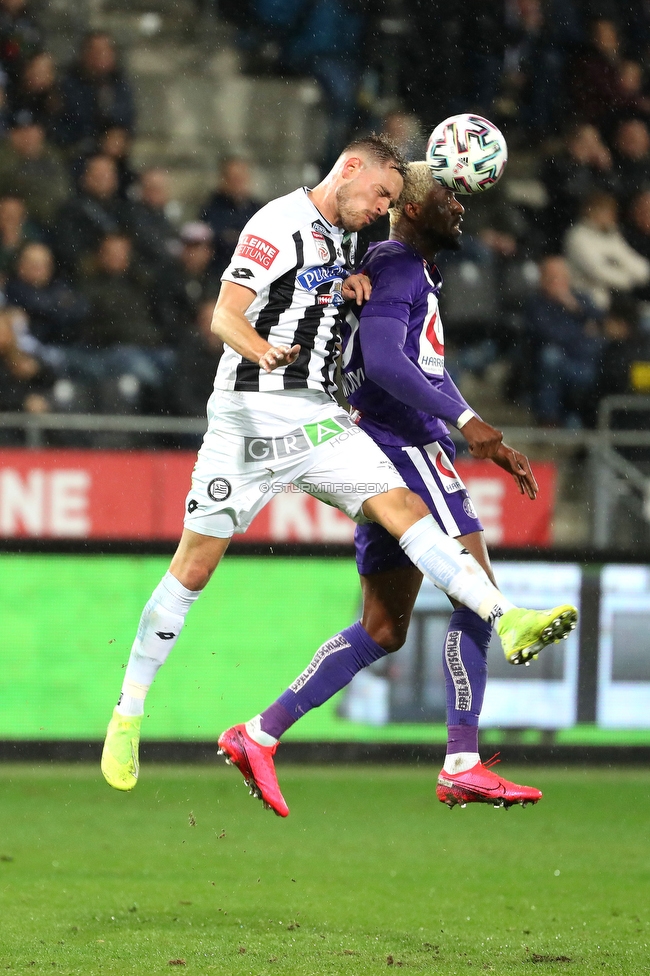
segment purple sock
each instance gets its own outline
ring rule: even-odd
[[[358,622],[333,637],[320,647],[309,666],[277,700],[261,714],[261,730],[278,739],[296,721],[313,708],[320,706],[351,681],[355,674],[388,653],[369,636],[359,621]]]
[[[443,665],[445,676],[447,704],[448,742],[447,754],[459,752],[478,752],[478,726],[487,680],[487,654],[492,628],[475,613],[467,608],[458,608],[452,613],[443,651]]]

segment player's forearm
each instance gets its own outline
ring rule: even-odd
[[[361,320],[359,336],[364,359],[366,377],[406,405],[439,418],[455,426],[459,420],[470,408],[446,373],[439,381],[430,382],[402,350],[407,327],[401,328],[398,320],[365,315]]]
[[[241,356],[258,364],[260,358],[270,349],[270,344],[258,334],[243,314],[227,307],[217,307],[211,324],[211,331]]]

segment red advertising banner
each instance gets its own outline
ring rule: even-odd
[[[159,540],[178,540],[182,529],[184,499],[188,491],[195,453],[182,451],[146,452],[0,449],[0,536],[5,538]],[[487,543],[500,546],[551,545],[556,466],[548,462],[534,465],[541,491],[535,503],[520,495],[512,478],[490,461],[457,461],[456,468],[468,489],[485,529]],[[241,542],[351,543],[355,526],[345,515],[298,490],[275,494],[244,535],[235,537]]]

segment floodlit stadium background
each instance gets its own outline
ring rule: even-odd
[[[129,232],[136,255],[155,279],[156,310],[198,343],[199,300],[179,311],[158,279],[177,280],[183,248],[205,244],[215,188],[223,189],[223,163],[233,156],[244,163],[247,207],[319,179],[352,132],[384,130],[413,158],[421,158],[429,129],[448,113],[479,110],[504,128],[511,158],[500,187],[466,201],[465,248],[444,262],[444,315],[450,365],[471,404],[531,457],[543,491],[534,506],[519,497],[511,481],[492,464],[461,458],[458,466],[479,510],[505,593],[533,607],[573,599],[583,613],[579,631],[529,669],[506,669],[495,640],[483,720],[485,741],[650,745],[650,667],[646,639],[650,617],[648,470],[650,365],[650,291],[646,282],[624,295],[634,301],[632,336],[603,332],[602,376],[585,402],[565,404],[557,419],[542,414],[528,316],[535,304],[543,255],[562,251],[564,233],[593,189],[615,195],[624,232],[642,252],[645,242],[631,216],[629,195],[650,188],[650,148],[632,165],[619,144],[619,125],[631,119],[650,129],[650,19],[644,5],[630,1],[564,0],[560,16],[553,3],[448,4],[384,0],[372,5],[351,0],[309,5],[197,0],[27,1],[22,11],[0,15],[0,77],[6,96],[0,112],[0,199],[18,193],[28,210],[25,237],[49,248],[76,296],[87,293],[95,252],[70,257],[81,241],[60,231],[71,226],[86,160],[96,152],[113,152],[102,131],[109,122],[127,134],[117,168],[130,203],[142,203],[144,173],[162,171],[168,184],[158,217],[173,239],[153,263],[142,242],[153,226],[134,211]],[[101,391],[45,379],[36,408],[10,396],[10,374],[0,373],[0,591],[2,648],[0,741],[101,740],[141,609],[164,570],[181,527],[182,504],[213,372],[184,361],[185,341],[178,343],[176,381],[155,394],[132,384]],[[147,737],[154,740],[210,740],[229,723],[245,719],[272,700],[307,663],[320,643],[358,617],[360,594],[350,543],[353,525],[342,515],[302,495],[274,498],[191,612],[182,638],[148,698]],[[444,711],[439,655],[448,609],[442,596],[424,586],[406,648],[356,679],[349,690],[296,725],[287,740],[443,743]],[[102,121],[80,114],[78,63],[87,31],[97,31],[117,53],[117,66],[106,83],[117,99]],[[570,125],[590,125],[612,159],[596,173],[579,169],[582,196],[571,197]],[[19,335],[39,329],[38,315],[20,306],[11,250],[3,236],[0,275],[7,302],[0,315]],[[52,165],[17,168],[11,132],[40,121]],[[211,302],[225,246],[218,221],[211,227],[214,265],[201,281],[180,278],[175,301],[195,288]],[[23,84],[27,66],[45,52],[51,56],[50,89],[36,93]],[[70,179],[60,196],[49,170]],[[598,58],[621,69],[598,72]]]

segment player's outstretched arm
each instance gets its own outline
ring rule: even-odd
[[[497,452],[502,442],[503,436],[502,432],[482,420],[478,416],[473,416],[462,426],[461,431],[468,443],[470,453],[473,457],[481,459],[494,459]]]
[[[475,416],[462,425],[461,432],[468,442],[470,454],[477,458],[486,458],[490,459],[513,476],[521,494],[527,494],[531,501],[535,499],[539,489],[527,457],[518,451],[502,443],[503,433]]]
[[[300,352],[300,346],[273,346],[260,336],[247,319],[245,313],[255,297],[255,293],[244,286],[225,281],[222,285],[211,324],[211,331],[243,357],[257,363],[267,373],[281,366],[288,365],[295,361]]]
[[[539,488],[531,468],[528,458],[520,452],[501,443],[492,460],[502,468],[513,476],[521,494],[526,494],[532,501],[536,498]]]

